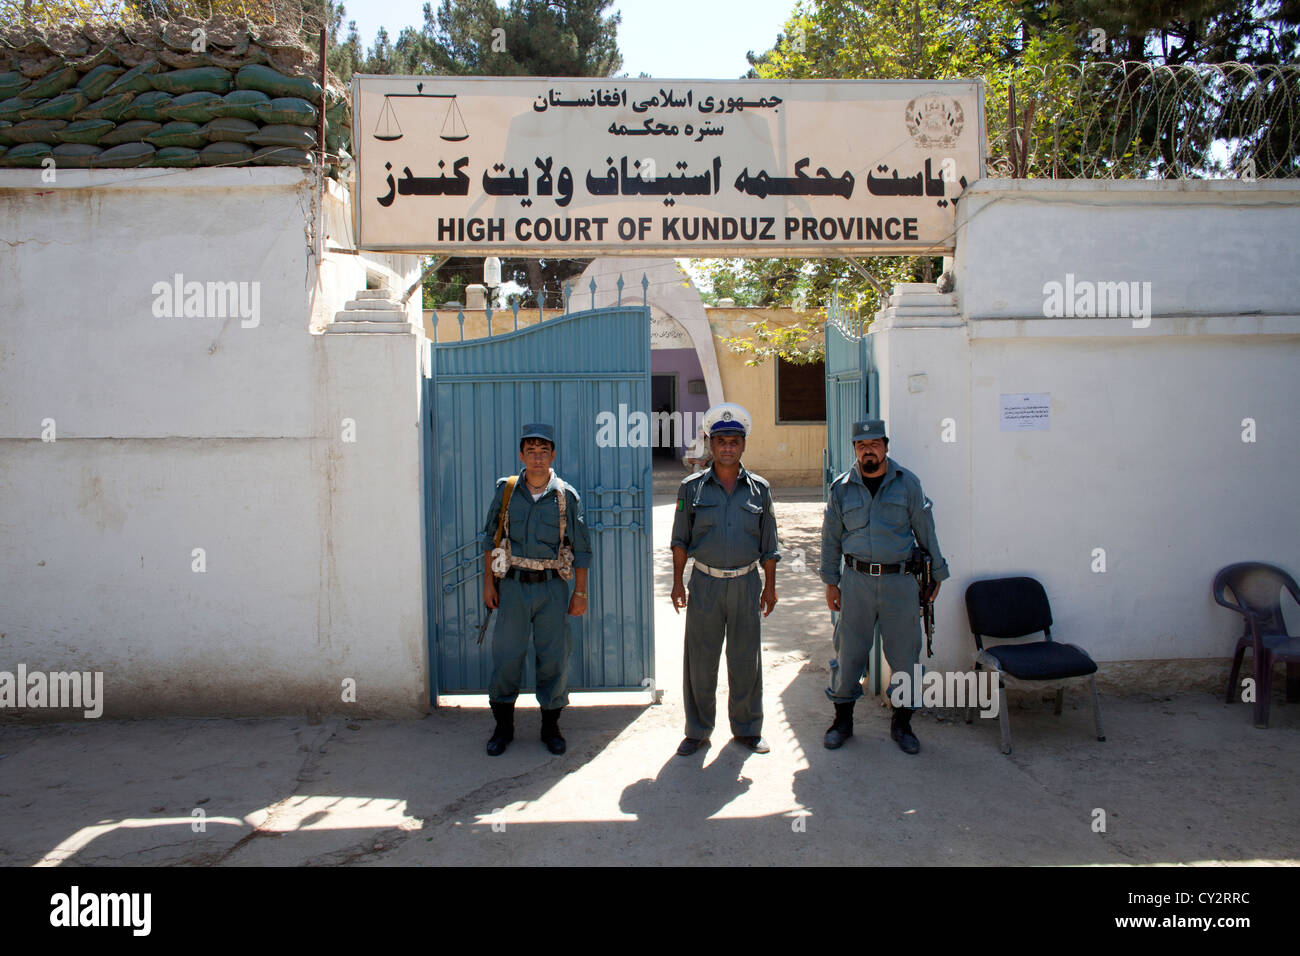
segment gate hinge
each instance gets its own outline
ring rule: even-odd
[[[662,689],[657,688],[653,678],[644,678],[641,683],[641,686],[649,691],[651,704],[658,705],[662,703],[664,692]]]

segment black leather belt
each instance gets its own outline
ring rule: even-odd
[[[870,576],[877,576],[888,574],[904,573],[907,569],[906,563],[890,564],[884,564],[864,562],[850,556],[845,556],[845,563],[859,571]]]
[[[505,577],[510,578],[516,578],[523,583],[537,583],[546,581],[558,575],[556,570],[531,570],[512,567],[507,570]]]

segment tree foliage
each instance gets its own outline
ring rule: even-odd
[[[336,8],[329,66],[344,80],[355,74],[545,76],[610,76],[623,65],[616,38],[622,15],[607,13],[614,0],[510,0],[508,7],[500,7],[492,0],[443,0],[437,8],[425,2],[421,28],[404,27],[394,42],[385,28],[379,28],[373,44],[365,48],[353,22],[349,23],[347,36],[339,42],[337,34],[346,14],[341,4]],[[561,304],[563,281],[581,273],[590,260],[559,258],[534,259],[512,258],[502,260],[503,281],[514,281],[530,290],[519,299],[522,307],[536,308],[538,290],[542,290],[547,308]],[[483,257],[453,257],[424,282],[424,308],[435,308],[447,301],[462,301],[466,285],[482,282]]]
[[[1171,118],[1167,111],[1147,108],[1156,97],[1179,100],[1170,72],[1125,66],[1109,72],[1088,68],[1100,60],[1126,59],[1159,65],[1236,60],[1257,65],[1296,62],[1299,0],[1273,0],[1243,4],[1232,0],[800,0],[770,50],[750,56],[749,78],[813,79],[984,78],[990,166],[1005,175],[1044,176],[1083,166],[1100,143],[1156,143],[1165,161],[1152,166],[1149,157],[1135,151],[1110,158],[1109,174],[1133,176],[1182,174],[1171,157],[1175,140],[1185,150],[1189,135],[1206,171],[1216,168],[1210,158],[1213,141],[1242,139],[1241,151],[1266,145],[1282,156],[1296,138],[1290,122],[1258,121],[1253,129],[1206,119],[1214,98],[1234,95],[1220,84],[1208,90],[1201,105],[1186,104]],[[847,305],[869,315],[884,304],[878,289],[899,281],[932,281],[939,260],[927,257],[874,257],[861,262],[878,282],[868,281],[841,259],[693,260],[693,268],[711,300],[728,296],[747,306],[812,305],[809,327],[820,324],[832,287]],[[1300,93],[1283,85],[1267,94],[1290,102],[1261,103],[1261,115],[1292,117]],[[1018,163],[1010,161],[1013,131],[1022,154]],[[1009,105],[1012,83],[1016,86],[1017,106],[1013,117]],[[1052,112],[1029,107],[1051,102]],[[1051,151],[1031,147],[1033,143],[1050,144]]]

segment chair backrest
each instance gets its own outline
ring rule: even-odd
[[[1218,604],[1243,614],[1248,613],[1259,621],[1261,636],[1287,634],[1280,606],[1280,591],[1285,586],[1294,598],[1300,603],[1300,592],[1294,579],[1282,569],[1262,562],[1241,562],[1224,567],[1216,573],[1212,587],[1213,596]],[[1224,589],[1229,589],[1235,597],[1235,603],[1227,599]]]
[[[1023,637],[1041,631],[1049,642],[1052,619],[1049,601],[1042,585],[1035,578],[1022,576],[1001,578],[973,582],[965,590],[965,601],[970,625],[978,647],[982,649],[981,636],[1003,639]]]

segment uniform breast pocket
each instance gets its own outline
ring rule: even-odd
[[[718,524],[718,508],[716,503],[700,501],[694,505],[692,524],[693,532],[702,533],[710,530]]]
[[[559,531],[558,514],[554,515],[543,514],[538,516],[535,526],[535,531],[538,541],[546,545],[555,546],[559,544]]]
[[[883,518],[893,527],[906,527],[909,522],[907,503],[904,495],[900,493],[887,496],[879,503]]]
[[[845,531],[850,532],[859,530],[867,525],[869,520],[868,509],[864,504],[858,503],[857,504],[847,505],[842,512],[842,519]]]
[[[742,505],[741,512],[741,518],[745,532],[757,540],[759,533],[761,518],[763,510],[761,502],[750,501]]]

